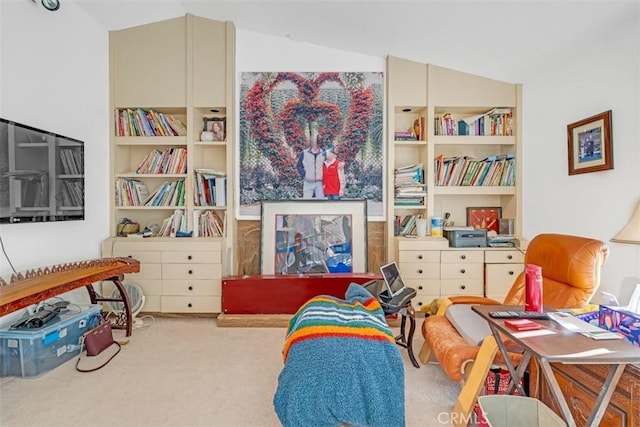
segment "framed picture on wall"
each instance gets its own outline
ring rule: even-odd
[[[361,273],[367,271],[367,200],[301,200],[270,200],[261,202],[261,256],[260,265],[262,274],[306,274],[329,273]]]
[[[612,112],[610,110],[593,116],[568,125],[567,127],[568,139],[568,174],[572,175],[591,172],[613,169],[613,159],[611,129],[611,120]]]
[[[470,226],[476,229],[485,229],[488,231],[494,231],[498,234],[500,221],[502,214],[502,207],[467,207],[467,226]]]

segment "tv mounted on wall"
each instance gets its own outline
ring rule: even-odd
[[[85,215],[84,202],[85,198],[84,183],[84,142],[5,119],[0,118],[0,224],[9,223],[42,222],[83,220]]]

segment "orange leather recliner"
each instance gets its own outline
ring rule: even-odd
[[[530,242],[525,255],[525,264],[534,264],[542,267],[543,283],[543,305],[557,309],[582,307],[587,304],[600,284],[601,269],[608,256],[608,247],[601,241],[582,237],[557,234],[542,234],[537,236]],[[419,355],[421,363],[427,363],[432,354],[452,380],[459,381],[463,379],[466,364],[476,358],[480,347],[469,343],[455,328],[446,316],[446,309],[453,304],[490,305],[500,304],[500,302],[487,298],[470,296],[450,297],[442,302],[437,314],[424,319],[422,330],[425,341]],[[524,305],[525,293],[525,275],[523,271],[516,279],[503,303],[507,305]],[[520,353],[512,353],[515,364],[520,358]],[[500,357],[498,353],[495,363],[500,363]]]

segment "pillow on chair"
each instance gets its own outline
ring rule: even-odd
[[[448,307],[444,315],[465,340],[469,344],[479,346],[486,337],[492,334],[487,322],[479,315],[471,309],[471,305],[467,304],[455,304]]]

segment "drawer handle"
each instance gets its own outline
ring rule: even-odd
[[[423,258],[423,256],[422,255],[418,255],[417,259],[418,258],[420,260],[424,259]]]
[[[420,268],[418,271],[419,274],[422,274],[423,272],[422,268],[421,270]]]
[[[465,256],[464,254],[459,257],[463,260],[467,259],[466,258],[466,254]]]
[[[512,255],[508,255],[507,258],[508,259],[510,260],[514,258],[513,257]]]
[[[192,303],[188,303],[188,307],[191,308],[192,308]]]
[[[418,302],[418,306],[422,306],[424,304],[422,302]]]
[[[188,270],[188,274],[193,274],[193,270]]]
[[[509,271],[508,274],[510,275],[514,275],[514,271]]]
[[[188,288],[189,291],[192,291],[193,289],[192,285],[191,287],[190,285]]]
[[[461,269],[460,272],[461,274],[465,274],[466,272],[466,270],[465,269]]]
[[[466,289],[466,285],[462,285],[461,284],[460,289],[465,290]]]
[[[192,260],[192,255],[188,255],[187,258],[188,260]]]
[[[418,286],[418,289],[421,290],[423,289],[423,286],[419,285],[421,286]]]

